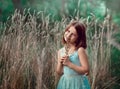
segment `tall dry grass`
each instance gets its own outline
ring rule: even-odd
[[[89,18],[86,20],[88,28],[87,34],[89,35],[87,35],[88,41],[88,52],[91,71],[90,69],[90,76],[89,76],[91,84],[91,89],[112,89],[111,86],[117,81],[116,77],[112,77],[111,72],[111,44],[109,44],[109,42],[113,43],[110,38],[112,38],[112,34],[110,34],[116,30],[114,27],[115,27],[113,23],[112,22],[111,16],[109,15],[107,15],[104,20],[105,21],[101,22],[96,18],[94,17],[96,16],[92,16],[91,20],[92,21],[88,22],[90,18]]]
[[[62,31],[65,27],[72,19],[66,18],[64,18],[60,21],[55,21],[52,19],[50,19],[50,15],[46,16],[44,12],[34,12],[32,15],[29,10],[25,10],[22,15],[20,12],[16,10],[14,14],[10,17],[6,23],[1,25],[0,46],[0,89],[55,89],[57,81],[55,70],[57,61],[57,50],[62,46],[61,43]],[[86,23],[87,27],[87,28],[88,50],[87,48],[90,64],[90,73],[89,77],[92,89],[106,89],[110,87],[115,81],[112,77],[110,73],[110,55],[111,47],[107,42],[109,35],[113,28],[112,24],[108,17],[106,18],[104,22],[98,22],[98,21],[93,15],[92,17],[83,19],[76,17],[77,20],[81,20]]]
[[[50,41],[54,40],[54,41],[57,40],[57,36],[56,39],[55,39],[54,34],[52,28],[53,29],[52,25],[48,25],[50,24],[49,20],[49,16],[47,17],[44,16],[44,13],[38,13],[40,14],[33,13],[35,14],[30,14],[28,10],[27,15],[25,11],[22,16],[19,11],[16,10],[12,17],[9,19],[5,25],[5,26],[4,30],[1,36],[0,43],[0,85],[1,89],[42,89],[48,89],[47,85],[48,86],[52,88],[51,89],[54,87],[54,79],[55,81],[54,74],[54,68],[53,68],[56,61],[55,60],[55,56],[52,54],[56,54],[55,52],[56,46],[53,46],[58,43],[55,43],[55,44]],[[40,23],[37,23],[37,18],[38,14],[40,18],[41,16]],[[53,26],[57,25],[57,23],[54,23]]]

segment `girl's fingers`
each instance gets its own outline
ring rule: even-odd
[[[62,58],[66,58],[64,55]]]
[[[60,61],[60,63],[63,63],[63,61]]]
[[[63,63],[63,60],[59,60],[60,63]]]
[[[61,60],[65,60],[65,58],[61,58]]]
[[[61,63],[64,64],[65,64],[68,59],[68,56],[63,56],[60,60]]]
[[[70,57],[68,56],[63,56],[62,59],[68,59]]]

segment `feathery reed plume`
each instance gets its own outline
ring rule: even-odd
[[[65,47],[65,53],[68,57],[69,56],[68,51],[69,53],[69,46],[66,42]]]

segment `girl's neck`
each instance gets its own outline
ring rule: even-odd
[[[77,48],[75,45],[67,44],[65,46],[65,51],[66,55],[69,55],[78,49]]]
[[[76,50],[78,48],[74,45],[76,44],[67,44],[68,48],[71,49]]]

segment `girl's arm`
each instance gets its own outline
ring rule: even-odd
[[[57,74],[62,75],[63,73],[63,68],[62,59],[60,57],[60,49],[58,52],[58,58],[57,69],[56,70]]]
[[[77,72],[81,74],[85,74],[89,73],[89,68],[88,59],[84,48],[80,47],[78,50],[78,53],[81,66],[78,66],[74,64],[69,61],[68,61],[64,64],[66,65]]]

